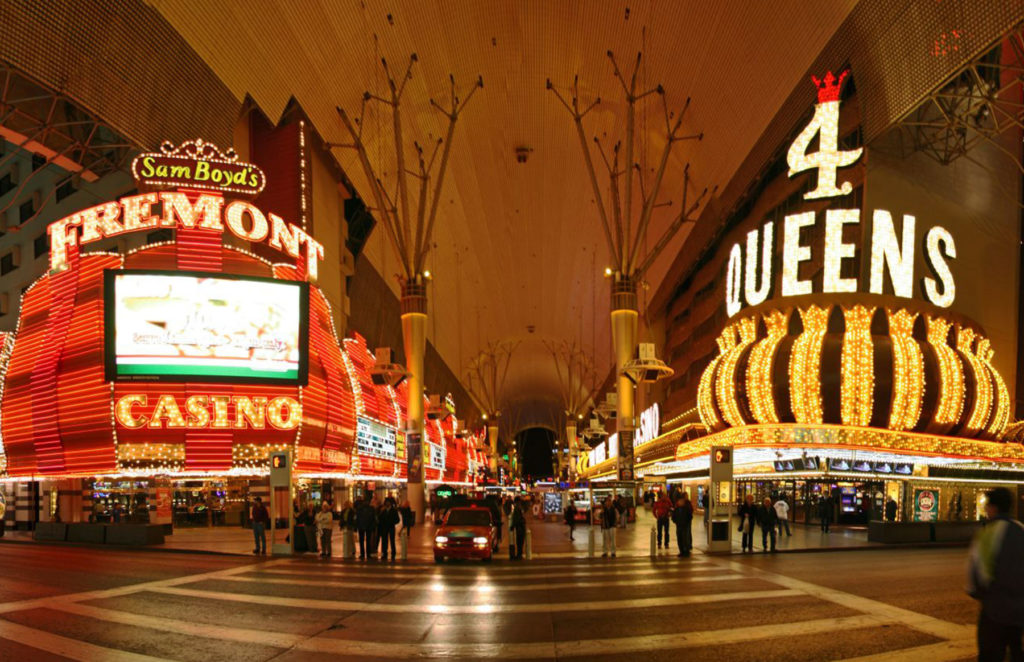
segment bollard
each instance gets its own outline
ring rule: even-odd
[[[400,559],[404,561],[408,559],[408,530],[405,528],[403,528],[400,533],[399,548],[400,555]]]
[[[656,542],[657,536],[656,531],[656,527],[652,526],[650,530],[650,542],[649,546],[650,550],[650,556],[655,558],[656,554]]]
[[[527,527],[526,532],[525,549],[524,553],[526,560],[532,560],[532,531]]]
[[[591,522],[588,532],[588,557],[594,558],[596,554],[595,543],[595,533],[594,526]]]

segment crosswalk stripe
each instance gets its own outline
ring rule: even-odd
[[[170,632],[192,636],[281,648],[290,648],[306,637],[305,635],[271,632],[246,628],[227,627],[151,616],[75,603],[51,604],[52,609],[109,622]]]
[[[882,626],[879,619],[870,615],[855,616],[717,630],[558,642],[502,643],[427,643],[405,644],[319,637],[300,642],[294,648],[303,651],[344,656],[360,656],[405,659],[411,658],[510,659],[584,657],[712,646],[821,633],[829,633],[858,628]]]
[[[0,638],[11,640],[29,647],[80,662],[159,662],[160,658],[105,647],[39,630],[0,619]]]
[[[770,599],[803,595],[800,591],[790,589],[755,591],[598,601],[575,603],[443,605],[433,604],[404,604],[313,599],[232,593],[182,588],[173,586],[149,589],[154,592],[190,597],[289,607],[306,608],[339,611],[364,611],[398,613],[469,614],[514,613],[557,613],[579,611],[600,611],[694,604],[709,602]]]
[[[628,558],[600,559],[580,559],[572,563],[547,563],[542,560],[504,565],[486,565],[479,563],[463,565],[438,565],[434,563],[393,563],[379,560],[363,561],[350,560],[341,562],[329,561],[326,565],[319,559],[290,559],[282,561],[286,567],[297,567],[309,570],[326,567],[330,569],[342,568],[366,570],[372,570],[376,572],[407,572],[413,567],[420,566],[424,569],[444,569],[445,573],[460,574],[471,574],[479,572],[500,573],[518,573],[526,569],[566,569],[598,567],[621,567],[627,569],[636,567],[684,568],[692,566],[705,566],[710,563],[703,557],[689,557],[685,559],[673,555],[657,557],[653,560],[648,556]]]
[[[841,662],[949,662],[972,658],[976,651],[977,643],[974,638],[949,641],[871,655],[848,658]]]
[[[78,601],[95,600],[121,596],[160,587],[191,583],[209,579],[215,579],[236,574],[247,572],[254,566],[246,564],[226,569],[182,576],[164,580],[131,584],[109,589],[104,589],[89,591],[0,603],[0,614],[29,609],[49,607],[55,601]],[[260,568],[276,565],[279,561],[271,561],[260,564]]]
[[[562,577],[570,578],[606,576],[617,576],[627,579],[631,577],[657,575],[663,577],[668,581],[680,576],[665,568],[656,568],[631,571],[627,569],[609,568],[570,572],[534,572],[525,570],[517,576],[495,575],[485,572],[455,577],[439,569],[432,571],[414,573],[406,572],[389,573],[383,576],[366,570],[357,570],[337,572],[329,570],[317,571],[316,576],[328,578],[334,577],[360,579],[380,578],[385,581],[392,579],[422,579],[426,577],[443,577],[447,580],[464,581],[471,581],[479,579],[489,579],[495,581],[519,581],[527,579],[552,579]],[[264,571],[258,568],[251,572],[260,572],[262,576],[310,576],[311,572],[298,569],[277,567]],[[724,572],[721,568],[710,565],[684,569],[689,573]]]
[[[351,581],[324,581],[320,579],[309,580],[288,578],[241,576],[230,576],[220,577],[221,581],[262,583],[279,585],[314,586],[333,588],[362,589],[389,591],[435,591],[439,593],[470,592],[498,592],[611,587],[627,585],[632,586],[651,586],[680,583],[749,580],[746,576],[731,573],[727,574],[689,576],[676,578],[636,579],[634,575],[623,577],[621,581],[566,582],[504,585],[487,583],[455,586],[443,585],[437,580],[427,580],[404,583],[382,583]],[[488,581],[482,577],[481,582]]]
[[[718,564],[724,568],[751,573],[751,576],[762,578],[772,583],[790,588],[836,604],[862,612],[885,616],[889,620],[937,637],[948,640],[968,639],[974,634],[972,626],[958,624],[861,596],[839,590],[829,588],[734,561],[723,561]]]

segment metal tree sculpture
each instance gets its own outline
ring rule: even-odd
[[[570,456],[570,475],[575,474],[575,458],[579,451],[579,441],[577,437],[577,428],[578,422],[596,397],[600,387],[596,382],[596,371],[590,358],[575,341],[555,343],[544,342],[554,361],[562,397],[564,417],[558,429],[564,429]]]
[[[492,342],[471,361],[466,376],[467,391],[474,400],[487,422],[491,458],[490,463],[492,472],[497,473],[497,453],[498,419],[501,414],[500,405],[502,401],[504,388],[512,355],[520,343],[516,342]]]
[[[672,200],[659,202],[664,176],[674,146],[681,142],[702,139],[703,133],[683,133],[682,125],[690,100],[676,114],[669,110],[664,89],[660,84],[650,89],[637,91],[642,54],[638,53],[628,81],[619,68],[612,52],[608,51],[614,74],[621,85],[626,105],[625,142],[618,140],[609,151],[595,135],[593,141],[608,173],[610,200],[605,200],[604,190],[598,180],[593,156],[583,123],[584,118],[602,101],[598,98],[588,104],[580,100],[578,75],[574,80],[569,98],[558,91],[549,79],[546,85],[573,118],[612,263],[608,275],[614,277],[611,293],[611,317],[617,372],[618,418],[620,453],[619,477],[626,480],[633,480],[632,434],[635,425],[633,386],[622,370],[635,353],[638,320],[637,285],[662,251],[685,223],[692,223],[708,192],[706,187],[690,202],[691,183],[688,164],[684,167],[681,188],[682,201],[673,219],[646,255],[640,251],[656,208],[673,206]],[[636,119],[637,104],[653,95],[660,97],[664,115],[664,147],[652,176],[648,178],[636,157]]]
[[[453,76],[449,75],[450,85],[450,100],[446,108],[431,98],[430,105],[448,119],[446,137],[434,140],[428,157],[419,142],[412,141],[417,163],[414,171],[407,166],[407,150],[401,103],[417,57],[412,53],[404,75],[399,80],[393,76],[385,58],[380,59],[390,89],[387,98],[364,92],[358,117],[353,118],[340,106],[337,111],[352,143],[331,145],[355,150],[369,186],[373,205],[371,209],[381,222],[401,265],[401,304],[403,337],[409,381],[409,404],[406,425],[406,445],[408,457],[408,493],[411,506],[420,519],[424,511],[423,456],[424,413],[423,409],[424,359],[426,345],[427,307],[425,260],[432,244],[431,239],[457,120],[476,90],[483,85],[480,77],[463,99],[459,97]],[[391,108],[395,166],[395,191],[390,195],[369,157],[364,139],[366,106],[371,100]],[[418,191],[411,192],[410,177],[419,181]],[[442,155],[435,171],[439,149]],[[410,195],[416,196],[410,205]]]

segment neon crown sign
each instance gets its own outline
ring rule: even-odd
[[[307,279],[316,281],[318,262],[324,258],[324,247],[303,229],[272,213],[265,213],[247,200],[225,200],[223,193],[232,193],[253,196],[262,191],[266,182],[264,173],[255,165],[239,161],[233,151],[222,152],[211,144],[196,139],[175,148],[165,142],[160,153],[141,153],[132,164],[132,172],[140,186],[151,188],[173,187],[178,190],[141,193],[91,207],[54,222],[49,226],[51,271],[61,271],[67,267],[68,249],[124,234],[166,228],[196,229],[222,233],[227,230],[240,239],[256,243],[263,242],[297,260],[305,256]]]
[[[795,138],[787,153],[788,177],[812,170],[817,170],[817,186],[803,196],[806,201],[848,195],[854,188],[848,180],[838,184],[838,169],[854,165],[863,154],[863,147],[841,151],[838,146],[840,93],[849,72],[844,70],[837,77],[830,71],[821,79],[811,76],[818,93],[813,118]],[[861,209],[827,209],[824,215],[823,269],[820,282],[800,278],[800,265],[812,259],[812,246],[801,243],[802,229],[816,226],[819,218],[814,210],[791,214],[783,218],[780,296],[785,297],[812,294],[816,286],[824,293],[857,292],[863,286],[858,277],[844,276],[844,265],[856,257],[857,245],[843,241],[843,227],[861,223]],[[758,305],[773,295],[775,275],[772,268],[777,264],[774,221],[767,221],[762,226],[747,233],[746,241],[731,246],[726,271],[726,311],[731,318],[745,305]],[[892,214],[885,210],[877,209],[872,212],[868,293],[883,294],[887,273],[895,297],[911,298],[914,291],[916,247],[916,218],[912,215],[903,215],[901,232],[898,238]],[[948,260],[956,257],[955,241],[949,231],[940,226],[932,226],[925,233],[922,251],[930,274],[921,278],[921,291],[930,302],[940,307],[950,307],[955,299],[955,284]],[[818,139],[818,151],[807,153],[816,135]]]

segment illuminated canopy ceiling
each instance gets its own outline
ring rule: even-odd
[[[449,73],[466,86],[480,74],[486,85],[461,118],[435,235],[436,249],[427,263],[435,278],[430,296],[431,340],[458,374],[489,340],[526,339],[515,355],[506,388],[507,398],[530,410],[523,420],[548,418],[542,411],[560,401],[557,377],[541,339],[578,339],[594,352],[598,369],[610,364],[607,284],[600,276],[608,256],[571,119],[545,87],[546,78],[564,90],[578,73],[582,96],[604,100],[587,119],[589,132],[613,138],[622,130],[625,109],[605,51],[612,50],[626,63],[642,48],[646,54],[639,78],[646,87],[664,84],[669,107],[677,109],[691,96],[688,127],[704,133],[704,141],[680,144],[669,164],[662,196],[676,203],[654,219],[648,234],[653,244],[679,206],[682,169],[687,161],[697,187],[726,184],[778,109],[855,4],[854,0],[810,4],[791,0],[774,3],[722,2],[716,0],[629,2],[502,2],[415,0],[348,2],[312,0],[297,3],[228,1],[198,4],[185,0],[152,0],[151,4],[184,37],[240,102],[249,94],[267,115],[277,119],[294,96],[326,141],[346,142],[335,106],[356,110],[364,90],[381,91],[380,56],[403,63],[413,51],[419,56],[406,113],[418,139],[441,133],[441,119],[428,111],[428,98],[445,92]],[[660,106],[652,103],[638,121],[642,162],[656,160],[664,132]],[[367,255],[389,282],[398,267],[379,231],[367,243]],[[684,239],[685,228],[648,274],[652,293]],[[368,192],[352,153],[335,153],[360,192]],[[518,148],[529,150],[525,164],[516,161]],[[370,129],[387,121],[370,116]]]

